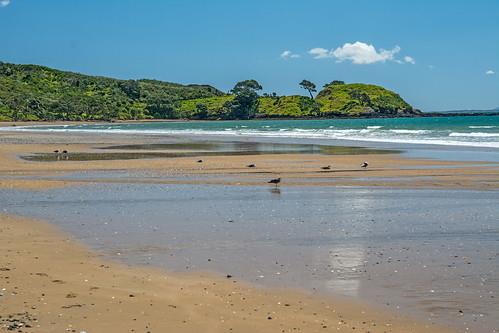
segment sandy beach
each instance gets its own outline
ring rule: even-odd
[[[214,156],[209,155],[206,150],[198,149],[189,150],[190,157],[181,157],[186,151],[181,148],[165,149],[134,149],[133,145],[159,145],[169,142],[177,143],[180,139],[161,136],[141,136],[80,134],[12,132],[0,132],[0,154],[2,161],[0,168],[0,186],[12,188],[40,188],[65,186],[83,181],[68,178],[61,180],[58,176],[77,172],[94,171],[108,172],[126,170],[134,172],[150,171],[155,177],[135,177],[125,182],[176,184],[217,184],[258,185],[265,184],[270,178],[281,177],[285,186],[370,186],[412,188],[445,188],[498,189],[499,163],[450,161],[408,158],[395,153],[382,154],[361,152],[344,152],[328,154],[287,154],[286,151],[279,153],[237,155],[220,153]],[[45,153],[53,158],[55,149],[69,151],[68,157],[59,161],[39,162],[28,162],[19,157]],[[115,159],[111,156],[117,153],[128,155],[149,153],[153,156],[148,158]],[[123,180],[106,178],[105,174],[100,176],[90,177],[85,182],[119,182]],[[153,157],[163,151],[178,153],[180,157],[170,158]],[[121,145],[130,145],[129,149],[101,149]],[[370,167],[366,170],[360,168],[362,161],[369,161]],[[86,160],[78,160],[74,155],[85,154]],[[192,142],[194,140],[184,139],[179,142]],[[256,168],[247,168],[251,164],[255,164]],[[326,166],[331,166],[330,170],[322,170]],[[201,159],[204,163],[197,163]],[[107,160],[106,155],[111,155]]]
[[[24,332],[199,332],[384,332],[449,332],[454,330],[395,311],[386,311],[371,305],[340,297],[322,297],[298,291],[256,287],[229,275],[197,272],[175,273],[157,268],[131,266],[104,259],[99,253],[88,250],[72,235],[68,235],[46,221],[18,217],[4,214],[0,216],[1,289],[0,296],[0,329]],[[361,187],[372,188],[494,190],[499,187],[499,164],[484,162],[449,161],[406,158],[397,153],[360,152],[335,154],[273,153],[240,155],[228,154],[209,155],[204,151],[189,150],[189,156],[170,158],[159,157],[122,159],[109,159],[104,155],[118,152],[126,154],[147,152],[158,153],[158,149],[102,149],[110,146],[123,145],[178,143],[179,139],[150,136],[100,135],[15,132],[0,132],[0,187],[6,191],[39,191],[85,185],[89,186],[111,184],[266,186],[269,179],[280,176],[285,187]],[[55,149],[68,150],[68,156],[56,161],[27,160],[22,157],[38,154],[53,155]],[[362,161],[370,161],[368,170],[360,168]],[[182,154],[186,150],[177,148],[166,151]],[[248,164],[255,164],[256,168],[247,168]],[[76,160],[84,154],[86,160]],[[331,170],[321,169],[330,164]]]

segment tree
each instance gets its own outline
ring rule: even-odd
[[[258,91],[263,89],[261,85],[255,80],[243,80],[245,81],[238,82],[231,91],[231,93],[235,94],[237,97],[237,95],[248,91],[253,91],[256,95],[256,91]]]
[[[205,104],[201,103],[199,103],[196,105],[196,109],[195,118],[200,119],[207,119],[208,117],[208,108]]]
[[[135,100],[140,98],[140,87],[138,82],[134,80],[126,80],[128,81],[123,81],[118,83],[119,88],[130,98]]]
[[[330,85],[343,85],[346,83],[343,81],[339,80],[335,80],[331,82]]]
[[[225,107],[229,108],[229,115],[231,118],[242,119],[249,119],[254,117],[258,109],[259,102],[258,97],[257,91],[262,90],[262,86],[255,80],[246,80],[237,83],[231,91],[235,96],[233,100],[226,103]]]
[[[306,80],[302,80],[299,84],[301,88],[302,88],[308,91],[310,95],[311,99],[313,99],[314,98],[312,92],[316,92],[316,85],[310,81]]]
[[[350,97],[355,100],[356,100],[363,106],[369,106],[369,105],[371,102],[370,98],[368,94],[362,91],[355,89],[349,92]]]

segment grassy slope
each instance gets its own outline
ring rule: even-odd
[[[205,105],[208,110],[208,118],[213,119],[220,118],[220,114],[223,112],[224,104],[229,101],[231,101],[234,97],[230,95],[223,95],[219,96],[204,98],[199,98],[180,101],[178,108],[178,113],[181,118],[195,118],[197,106],[201,104]]]
[[[318,114],[313,109],[314,102],[307,97],[294,95],[292,96],[266,97],[260,97],[257,117],[261,118],[270,117],[274,118],[285,117],[310,117]],[[205,105],[208,109],[208,118],[213,119],[219,118],[224,111],[224,104],[234,98],[232,95],[219,96],[207,98],[201,98],[181,101],[178,110],[179,115],[183,118],[195,118],[197,106],[201,104]]]
[[[307,117],[318,116],[318,106],[314,109],[315,102],[309,98],[304,96],[293,95],[291,96],[269,97],[261,97],[260,100],[259,111],[257,115],[259,117]]]
[[[304,96],[297,96],[261,97],[257,117],[262,118],[275,118],[284,117],[288,118],[311,117],[351,117],[368,116],[373,117],[414,115],[418,113],[396,93],[379,86],[355,83],[356,84],[331,85],[323,89],[314,100]],[[186,118],[195,113],[197,104],[205,104],[209,110],[210,118],[215,118],[223,112],[223,106],[226,101],[231,100],[233,96],[223,96],[204,99],[182,101],[181,106],[182,113]]]
[[[414,112],[413,108],[407,103],[397,94],[382,87],[374,85],[356,83],[352,84],[327,85],[317,96],[316,99],[321,105],[321,113],[325,115],[346,115],[353,116],[372,115],[377,116],[404,115]]]

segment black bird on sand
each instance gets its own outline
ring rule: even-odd
[[[55,150],[53,151],[55,154],[59,154],[61,152],[59,150]]]
[[[366,161],[362,163],[361,166],[362,168],[366,169],[368,166],[369,165],[367,161]]]
[[[320,168],[323,170],[330,170],[331,168],[331,167],[329,164],[328,166],[322,167]]]
[[[197,163],[203,163],[203,160],[198,160]]]
[[[281,178],[275,178],[277,179],[272,179],[269,181],[267,182],[270,184],[275,184],[276,188],[277,186],[281,181]]]
[[[62,156],[65,160],[69,160],[68,150],[67,152],[67,150],[63,150],[62,152]]]
[[[254,164],[250,164],[246,166],[249,168],[254,168],[257,166]]]

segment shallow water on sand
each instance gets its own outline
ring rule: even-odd
[[[319,293],[329,292],[358,298],[444,323],[451,323],[461,331],[482,332],[497,332],[499,324],[499,191],[369,189],[365,188],[314,188],[310,187],[288,188],[220,186],[216,185],[185,185],[101,184],[33,192],[25,191],[0,190],[3,212],[49,219],[89,245],[116,259],[135,264],[150,264],[180,271],[210,270],[266,286],[303,288]]]

